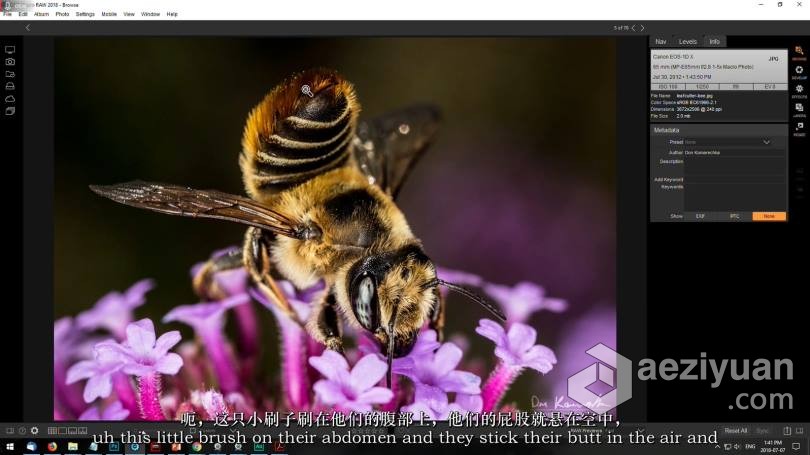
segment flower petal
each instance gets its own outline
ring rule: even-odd
[[[159,357],[164,355],[174,346],[181,341],[181,336],[179,331],[170,331],[160,336],[155,343],[153,351],[154,355]]]
[[[334,351],[327,350],[320,356],[309,358],[309,364],[323,375],[326,379],[334,380],[338,378],[339,372],[347,372],[349,368],[347,361],[342,355]]]
[[[314,384],[313,389],[315,391],[316,395],[321,402],[327,405],[342,404],[348,400],[348,399],[343,392],[340,384],[329,380],[319,380]]]
[[[224,271],[216,273],[214,277],[220,288],[228,295],[234,295],[246,293],[248,274],[246,268],[239,268],[237,269]]]
[[[549,372],[557,362],[554,352],[549,348],[543,345],[534,345],[523,357],[523,365],[545,374]]]
[[[130,362],[123,365],[121,369],[125,374],[136,376],[145,376],[154,372],[155,368],[152,366],[143,365],[135,362]]]
[[[467,394],[480,394],[480,388],[481,378],[473,373],[462,371],[452,371],[445,375],[437,382],[436,386],[447,392],[455,392]]]
[[[129,309],[137,308],[145,303],[145,294],[150,291],[155,287],[155,282],[150,279],[144,279],[133,284],[124,294],[125,306]]]
[[[85,361],[81,361],[75,364],[67,370],[66,379],[66,384],[72,384],[80,380],[89,378],[96,374],[96,362],[87,360]]]
[[[416,379],[416,365],[414,359],[409,356],[401,357],[402,358],[393,359],[392,366],[392,373],[408,377],[412,379]],[[382,356],[378,357],[382,360]]]
[[[388,403],[393,398],[394,394],[390,389],[383,387],[373,387],[363,392],[357,397],[356,401],[371,404],[381,404]]]
[[[115,401],[108,406],[102,413],[103,420],[117,421],[121,421],[127,418],[130,414],[129,410],[125,409],[120,401]]]
[[[548,359],[542,358],[538,358],[530,361],[524,362],[524,366],[528,368],[534,369],[534,370],[539,372],[545,374],[553,369],[553,365]]]
[[[523,281],[518,283],[513,287],[512,292],[513,305],[520,305],[525,307],[532,312],[536,311],[542,308],[543,301],[545,296],[545,289],[542,287],[534,283],[526,281]]]
[[[443,344],[435,353],[432,363],[432,370],[436,378],[442,377],[451,371],[454,370],[461,360],[463,352],[454,344],[449,342]]]
[[[209,419],[214,420],[221,415],[228,412],[228,410],[224,398],[221,393],[211,390],[209,390],[202,394],[200,398],[201,405],[207,414]]]
[[[370,388],[380,381],[385,375],[387,371],[387,363],[381,360],[374,354],[368,354],[358,361],[350,373],[350,383],[357,394]]]
[[[568,307],[568,303],[566,300],[557,298],[545,298],[543,302],[543,308],[549,311],[556,313],[564,312]]]
[[[150,319],[145,318],[130,324],[126,327],[127,338],[127,342],[130,348],[136,353],[140,355],[148,355],[154,347],[156,338],[155,335],[154,324]]]
[[[132,350],[128,347],[122,345],[112,340],[107,340],[96,343],[94,346],[94,352],[97,359],[105,361],[111,361],[116,358],[123,362],[132,358],[133,354]]]
[[[487,318],[479,320],[479,326],[475,328],[476,333],[489,339],[499,346],[503,346],[506,345],[506,334],[502,326],[494,321]]]
[[[537,338],[537,333],[535,329],[525,324],[519,323],[515,323],[509,328],[508,337],[508,346],[510,351],[516,356],[521,357],[533,346]]]
[[[218,302],[222,308],[223,311],[241,305],[245,304],[250,301],[250,297],[246,293],[242,293],[228,297]]]
[[[483,401],[481,395],[471,395],[460,393],[456,395],[455,404],[464,410],[472,412],[481,412],[483,405]]]
[[[88,379],[84,389],[83,397],[86,403],[90,403],[97,398],[106,398],[112,393],[112,382],[110,374],[102,374],[100,375],[96,375]]]
[[[434,353],[440,345],[438,341],[437,332],[433,330],[426,330],[419,333],[417,340],[412,349],[408,357],[418,357]]]
[[[174,375],[178,373],[180,369],[183,365],[182,357],[175,353],[168,353],[159,358],[159,360],[154,364],[154,369],[158,372],[168,375]]]
[[[58,320],[54,322],[54,344],[57,345],[67,339],[72,330],[73,322],[72,318],[68,317],[63,317]]]
[[[82,421],[95,421],[102,420],[97,407],[93,406],[90,407],[81,414],[78,419]]]
[[[443,412],[446,408],[448,404],[447,394],[439,388],[432,386],[419,383],[415,383],[415,395],[414,402],[421,402],[427,405],[431,410]]]
[[[537,344],[533,346],[528,350],[524,356],[525,361],[532,360],[536,358],[543,358],[547,359],[550,363],[555,364],[557,363],[557,359],[555,353],[551,349],[546,346]]]

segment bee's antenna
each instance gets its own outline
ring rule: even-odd
[[[390,390],[392,387],[392,366],[395,344],[395,336],[394,331],[397,314],[397,308],[395,305],[388,326],[388,344],[387,363],[388,367],[386,379],[387,379],[387,386]]]
[[[441,285],[453,291],[457,292],[474,301],[486,309],[503,322],[505,322],[506,318],[502,311],[487,300],[465,287],[439,279],[438,278],[428,283],[432,286]]]

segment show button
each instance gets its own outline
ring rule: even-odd
[[[752,212],[752,221],[787,221],[787,212]]]

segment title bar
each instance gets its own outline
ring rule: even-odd
[[[476,0],[448,0],[356,1],[312,0],[291,2],[274,0],[258,2],[251,0],[232,0],[227,2],[208,0],[189,1],[185,0],[72,0],[58,1],[0,0],[1,11],[0,19],[51,20],[224,20],[228,21],[253,20],[595,20],[810,20],[810,0],[680,0],[667,2],[650,0]]]

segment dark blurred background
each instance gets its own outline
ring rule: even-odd
[[[445,117],[439,138],[405,184],[399,202],[415,233],[423,240],[428,254],[440,265],[480,274],[488,280],[509,285],[525,279],[544,285],[550,295],[567,299],[571,306],[565,314],[539,313],[534,320],[542,343],[557,349],[583,336],[575,330],[595,314],[614,315],[615,257],[615,43],[609,39],[442,38],[225,39],[219,38],[70,38],[57,41],[55,233],[55,316],[71,315],[88,308],[109,289],[122,290],[143,277],[155,278],[158,285],[137,315],[160,319],[171,307],[196,301],[190,289],[189,267],[223,246],[240,243],[244,227],[223,223],[170,217],[124,207],[93,195],[86,186],[140,178],[243,193],[237,161],[243,124],[249,110],[277,83],[293,72],[319,66],[335,68],[356,85],[364,116],[372,116],[416,101],[439,105]],[[488,316],[468,301],[452,299],[448,308],[449,332],[472,334],[478,318]],[[508,396],[526,408],[534,375],[523,375],[521,391]],[[563,378],[578,368],[565,368],[563,358],[548,383]],[[488,342],[474,339],[473,349],[492,360]],[[278,340],[268,329],[268,344]]]

